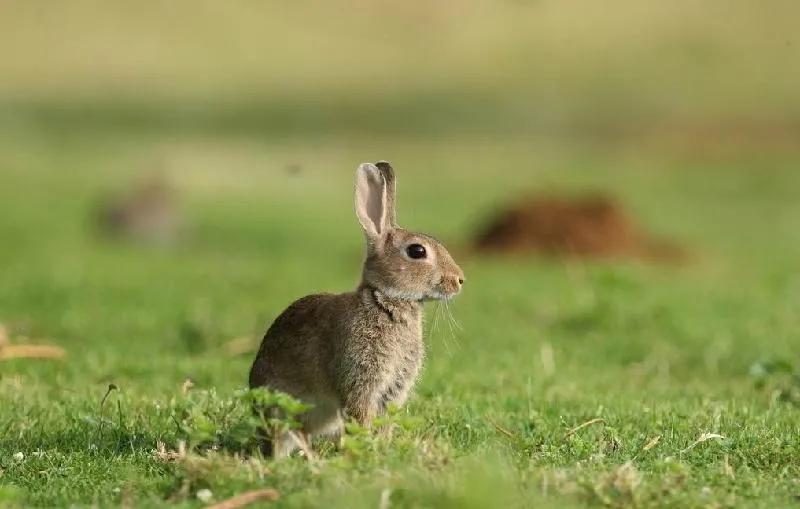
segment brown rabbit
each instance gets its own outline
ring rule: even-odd
[[[387,161],[374,164],[365,163],[356,168],[355,211],[367,239],[367,251],[360,284],[354,292],[339,294],[317,294],[304,297],[291,304],[274,322],[266,333],[249,375],[249,387],[263,386],[287,393],[314,406],[302,418],[302,433],[283,433],[264,446],[276,457],[286,456],[299,446],[306,446],[313,436],[341,434],[345,418],[352,418],[364,426],[369,426],[374,418],[384,412],[389,404],[402,405],[415,382],[424,358],[422,323],[423,300],[450,299],[459,293],[464,281],[463,273],[446,249],[432,237],[400,228],[395,222],[395,181],[393,169]]]

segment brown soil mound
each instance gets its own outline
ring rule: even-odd
[[[562,257],[630,257],[669,260],[683,259],[683,251],[671,243],[652,238],[640,232],[618,203],[613,199],[603,196],[591,196],[582,198],[536,197],[524,200],[511,207],[500,212],[475,239],[475,248],[484,251],[522,253],[533,252]]]

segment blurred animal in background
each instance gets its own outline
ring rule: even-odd
[[[126,239],[149,244],[164,245],[174,244],[178,239],[182,228],[182,222],[177,200],[177,192],[162,178],[151,178],[135,184],[125,192],[104,198],[96,211],[97,226],[102,234],[111,238]]]
[[[342,434],[344,419],[351,418],[366,428],[391,405],[403,405],[416,381],[424,356],[422,329],[423,301],[449,299],[460,293],[465,275],[443,245],[430,236],[405,230],[397,225],[395,209],[395,175],[390,163],[361,164],[356,171],[355,202],[356,213],[365,235],[367,247],[361,282],[355,291],[341,294],[316,294],[299,299],[282,312],[267,331],[250,372],[249,383],[252,388],[265,386],[270,389],[284,392],[312,405],[311,410],[302,416],[302,431],[272,432],[264,451],[277,457],[286,456],[298,447],[307,450],[313,436]]]

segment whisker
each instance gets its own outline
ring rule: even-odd
[[[443,301],[444,305],[445,313],[444,313],[448,327],[451,333],[451,335],[453,334],[452,319],[449,308],[447,299],[446,297]]]
[[[455,317],[450,308],[449,305],[446,304],[448,312],[450,313],[450,317],[452,320],[452,322],[459,331],[464,331],[463,327],[460,323]],[[449,302],[449,299],[446,299],[446,302]]]
[[[448,325],[450,332],[450,337],[454,340],[455,344],[460,346],[460,344],[453,328],[453,323],[456,323],[451,311],[449,307],[449,302],[448,304],[449,299],[445,298],[444,303],[446,314],[448,321]]]
[[[441,301],[436,301],[436,307],[434,313],[434,331],[438,330],[438,322],[441,305]],[[444,345],[448,355],[451,355],[452,353],[447,335],[442,335],[442,341]]]
[[[432,330],[435,334],[438,330],[438,323],[441,304],[437,300],[436,305],[434,310],[434,314]]]

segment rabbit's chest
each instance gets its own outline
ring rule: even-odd
[[[375,386],[375,398],[384,411],[389,404],[401,405],[406,399],[418,376],[424,357],[424,347],[421,330],[410,330],[398,341],[386,346],[385,357],[386,362],[382,371],[381,382]]]

